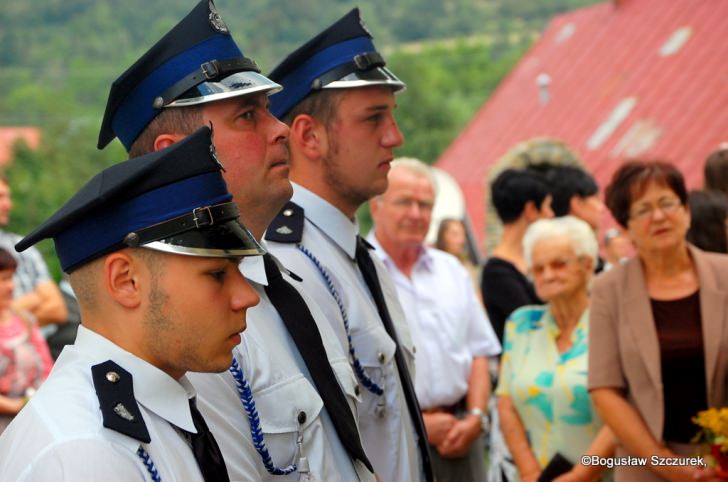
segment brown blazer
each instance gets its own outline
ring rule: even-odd
[[[611,387],[624,389],[629,402],[636,407],[655,438],[661,442],[664,424],[664,407],[659,344],[653,318],[642,265],[637,257],[625,264],[599,276],[595,281],[591,299],[588,388]],[[689,245],[690,254],[696,267],[699,283],[702,326],[704,345],[708,404],[712,407],[726,406],[726,378],[728,374],[728,255],[708,253]]]

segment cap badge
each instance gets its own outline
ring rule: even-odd
[[[214,142],[214,127],[211,120],[209,124],[210,130],[210,144],[209,149],[210,155],[220,168],[223,172],[227,172],[217,156],[216,149]]]
[[[209,23],[213,29],[220,33],[227,34],[229,33],[229,29],[216,9],[212,0],[209,0],[208,4],[209,10]]]
[[[133,421],[136,419],[122,403],[118,403],[113,409],[116,414],[117,415],[123,419],[129,421]]]
[[[209,148],[210,150],[210,155],[217,164],[221,169],[224,173],[225,171],[223,164],[222,164],[217,156],[216,149],[214,143],[211,143]]]

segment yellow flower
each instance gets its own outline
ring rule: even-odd
[[[719,409],[715,408],[711,408],[707,410],[699,412],[696,417],[693,417],[692,421],[703,429],[695,437],[696,441],[704,441],[710,444],[717,444],[721,445],[721,450],[728,453],[728,407],[724,407]]]

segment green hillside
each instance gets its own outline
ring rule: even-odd
[[[194,6],[193,0],[53,0],[7,1],[0,4],[0,125],[37,125],[43,129],[43,146],[36,152],[19,146],[15,162],[9,172],[16,200],[11,229],[26,234],[65,200],[100,167],[124,159],[124,151],[116,141],[104,151],[94,149],[110,83]],[[407,142],[397,153],[432,162],[453,139],[555,14],[597,2],[588,0],[371,0],[359,5],[379,48],[386,53],[389,67],[408,83],[408,90],[399,97],[397,115]],[[268,71],[290,51],[348,11],[357,4],[347,0],[217,0],[216,5],[243,51]],[[43,245],[44,254],[51,255],[50,245]]]

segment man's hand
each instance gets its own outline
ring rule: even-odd
[[[423,419],[429,443],[434,446],[437,446],[442,443],[448,433],[458,420],[454,415],[444,412],[438,412],[436,413],[423,413]]]
[[[472,444],[481,433],[481,422],[480,417],[473,415],[469,415],[461,420],[457,420],[447,434],[444,440],[436,446],[439,454],[443,457],[448,458],[455,458],[464,456],[467,452]]]

